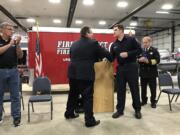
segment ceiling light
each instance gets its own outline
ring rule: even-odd
[[[157,14],[169,14],[169,12],[165,11],[156,11]]]
[[[135,27],[131,26],[127,26],[126,29],[135,29]]]
[[[138,23],[135,21],[131,21],[130,24],[130,26],[137,26]]]
[[[161,9],[168,10],[172,9],[173,7],[173,5],[171,4],[166,4],[162,5]]]
[[[77,20],[76,19],[75,24],[82,24],[84,22],[81,20]]]
[[[36,20],[33,18],[29,18],[25,20],[30,23],[35,23]]]
[[[83,0],[83,4],[87,6],[92,6],[94,4],[94,0]]]
[[[130,34],[135,35],[136,31],[135,33],[135,30],[130,30],[132,29],[128,30],[130,29],[126,29],[125,28],[124,33],[128,35]]]
[[[124,8],[128,6],[128,3],[125,1],[121,1],[117,3],[117,7]]]
[[[106,23],[106,21],[101,20],[100,22],[99,20],[99,25],[105,25]]]
[[[60,19],[54,19],[53,22],[54,23],[58,24],[62,22],[61,21]]]
[[[49,0],[50,3],[55,3],[53,4],[59,3],[62,1],[60,0]]]
[[[134,15],[130,20],[130,26],[137,26],[138,24],[138,17],[134,17]]]

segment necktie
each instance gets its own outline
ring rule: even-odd
[[[144,57],[147,57],[147,48],[145,48],[144,51]]]

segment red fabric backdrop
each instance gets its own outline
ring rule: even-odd
[[[78,40],[80,36],[79,33],[75,33],[55,32],[40,32],[40,37],[39,35],[40,41],[40,47],[41,49],[43,66],[44,74],[49,77],[53,85],[54,84],[64,84],[68,83],[67,73],[67,69],[69,61],[69,49],[73,41],[74,41]],[[36,36],[37,36],[36,32],[29,32],[28,34],[29,38],[28,49],[28,58],[29,68],[34,68],[35,66],[35,54]],[[108,50],[108,48],[115,39],[114,39],[112,34],[94,34],[94,38],[99,41],[100,45],[101,45],[105,46]]]

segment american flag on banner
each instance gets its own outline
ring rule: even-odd
[[[40,42],[38,30],[38,26],[37,28],[37,34],[36,43],[36,47],[35,52],[36,50],[35,55],[35,77],[44,76],[43,67],[42,60],[42,56],[40,46]]]

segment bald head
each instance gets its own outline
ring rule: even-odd
[[[143,47],[145,48],[149,48],[151,45],[152,40],[151,37],[147,36],[146,36],[142,39]]]

